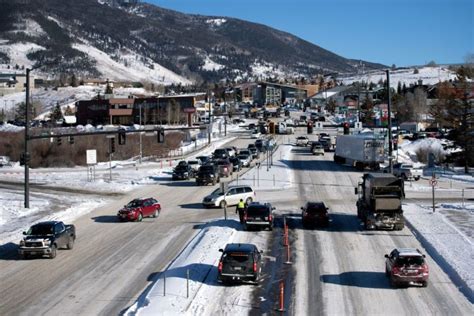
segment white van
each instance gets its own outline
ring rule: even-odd
[[[202,203],[204,207],[219,207],[224,208],[224,206],[228,206],[237,205],[241,199],[248,204],[255,200],[256,195],[253,189],[249,186],[240,185],[242,186],[229,186],[225,192],[224,192],[219,188],[214,191],[203,199]]]

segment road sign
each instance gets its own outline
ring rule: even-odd
[[[185,113],[194,113],[196,112],[196,108],[192,107],[187,107],[189,108],[184,108],[183,111]]]
[[[431,178],[430,181],[431,186],[435,187],[437,184],[438,183],[436,179],[435,178]]]
[[[91,150],[87,150],[86,152],[87,164],[89,165],[93,165],[97,164],[97,153],[95,149]]]

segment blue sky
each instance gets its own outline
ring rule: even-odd
[[[446,63],[463,63],[467,55],[474,52],[474,40],[473,36],[474,22],[474,0],[469,0],[143,0],[162,7],[182,12],[205,15],[233,17],[263,24],[288,32],[347,58],[361,59],[391,65],[404,66],[425,64],[432,60],[439,64]]]

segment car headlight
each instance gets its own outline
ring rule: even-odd
[[[51,244],[51,240],[49,239],[44,239],[43,242],[45,246],[49,246]]]

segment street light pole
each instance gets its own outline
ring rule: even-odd
[[[388,121],[388,128],[389,148],[389,163],[390,173],[393,173],[393,159],[392,155],[393,153],[392,132],[391,111],[391,103],[390,82],[390,77],[389,70],[386,70],[387,82],[387,96],[388,100],[387,101]]]
[[[29,138],[29,108],[30,90],[29,92],[30,86],[30,71],[31,71],[28,67],[26,70],[26,91],[25,114],[25,122],[24,145],[24,207],[29,209],[29,148],[28,144]]]

